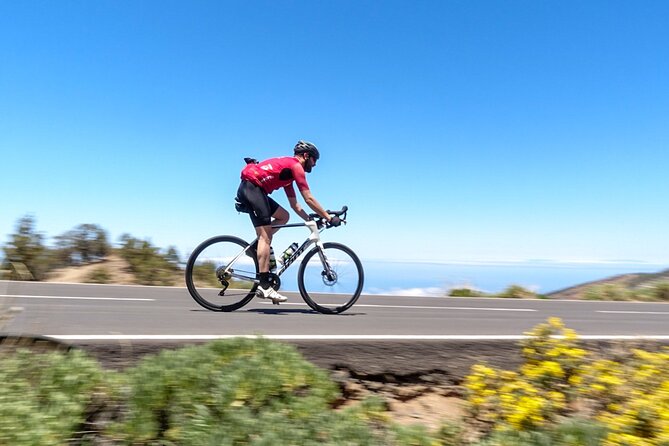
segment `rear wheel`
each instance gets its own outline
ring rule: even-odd
[[[362,291],[364,280],[364,273],[361,262],[355,253],[350,248],[338,243],[328,242],[323,245],[322,250],[317,247],[307,253],[300,266],[298,273],[298,286],[301,294],[306,303],[314,310],[327,314],[337,314],[347,310],[356,302]]]
[[[186,267],[185,276],[186,283],[189,293],[198,304],[210,310],[227,312],[236,310],[244,306],[254,297],[257,286],[258,263],[255,251],[249,253],[243,252],[249,244],[238,237],[222,235],[211,238],[203,242],[194,250],[189,259]]]

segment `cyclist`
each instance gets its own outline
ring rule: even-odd
[[[293,185],[294,181],[308,206],[332,226],[340,226],[340,217],[331,217],[313,196],[307,183],[305,173],[310,173],[320,157],[319,152],[314,144],[301,140],[294,146],[294,156],[273,158],[258,163],[251,159],[241,173],[241,182],[237,194],[237,200],[247,207],[258,238],[256,249],[259,267],[259,285],[256,292],[256,297],[271,299],[274,304],[288,300],[271,287],[270,250],[273,234],[279,229],[274,229],[271,225],[283,225],[289,221],[289,213],[268,195],[283,187],[291,207],[303,220],[307,221],[311,219],[298,202]]]

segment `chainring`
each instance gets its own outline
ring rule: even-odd
[[[278,291],[281,285],[281,281],[279,276],[275,273],[270,273],[269,279],[271,287],[276,291]]]

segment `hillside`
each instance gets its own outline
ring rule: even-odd
[[[669,282],[669,269],[656,273],[647,273],[625,274],[610,277],[600,280],[585,283],[573,286],[547,294],[547,297],[554,299],[581,299],[588,288],[593,286],[610,284],[622,286],[628,289],[634,289],[643,288],[661,282]]]
[[[111,254],[102,261],[79,266],[75,266],[57,269],[49,273],[46,279],[47,282],[74,283],[85,283],[90,281],[90,278],[97,270],[104,269],[109,276],[108,283],[128,285],[127,284],[136,284],[135,276],[131,273],[129,263],[117,254]]]

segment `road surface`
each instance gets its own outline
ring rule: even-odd
[[[585,339],[603,339],[645,337],[669,341],[669,303],[533,300],[362,295],[355,307],[340,315],[323,315],[312,311],[296,293],[285,293],[290,300],[278,307],[257,299],[234,313],[212,312],[198,306],[184,288],[42,283],[25,282],[0,282],[0,311],[11,316],[0,328],[3,333],[42,335],[64,340],[200,340],[243,335],[261,335],[275,339],[368,340],[516,339],[549,317],[558,317]]]

